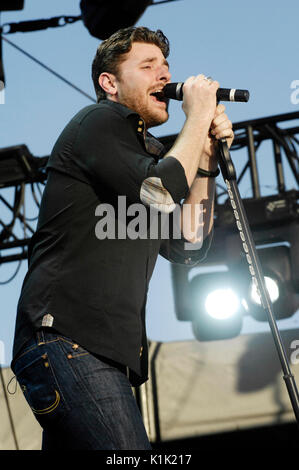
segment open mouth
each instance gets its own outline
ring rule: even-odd
[[[152,96],[159,102],[167,103],[167,98],[165,98],[163,91],[156,91],[151,93],[150,92],[150,96]]]

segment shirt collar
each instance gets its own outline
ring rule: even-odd
[[[142,138],[147,152],[160,158],[164,156],[165,152],[165,148],[163,144],[151,134],[146,130],[145,123],[138,113],[119,103],[107,99],[99,101],[101,105],[102,104],[110,106],[117,110],[120,114],[126,118],[131,117],[137,135]]]
[[[129,116],[134,115],[137,117],[139,117],[139,115],[134,111],[122,104],[108,99],[104,99],[99,102],[100,105],[107,105],[114,108],[116,110],[123,116],[126,118]]]

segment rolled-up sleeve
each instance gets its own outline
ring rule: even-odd
[[[174,209],[175,205],[185,198],[189,190],[184,170],[179,161],[173,157],[169,156],[158,161],[146,151],[130,120],[121,115],[111,108],[102,109],[95,106],[78,124],[78,130],[73,150],[74,159],[83,171],[89,174],[92,179],[98,184],[102,183],[117,195],[125,195],[131,203],[141,202],[146,205],[156,205],[155,207],[163,211],[169,212]]]
[[[183,237],[177,239],[173,238],[165,239],[161,244],[159,254],[165,258],[169,261],[173,263],[186,265],[191,267],[196,265],[205,259],[210,248],[212,242],[213,234],[213,228],[207,237],[206,237],[200,245],[196,244],[194,246]]]
[[[141,186],[140,199],[145,205],[149,205],[162,212],[170,213],[175,209],[175,205],[180,202],[182,198],[186,196],[189,188],[184,186],[187,185],[184,169],[178,160],[173,157],[169,156],[159,162],[154,171],[160,176],[150,176],[144,180]]]

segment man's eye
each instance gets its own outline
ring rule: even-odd
[[[152,67],[149,65],[141,67],[144,69],[149,69]]]

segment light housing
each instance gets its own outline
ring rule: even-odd
[[[265,285],[268,290],[272,305],[274,314],[276,320],[284,319],[292,316],[299,307],[298,296],[296,293],[295,283],[292,276],[291,249],[286,243],[279,246],[273,246],[269,245],[258,249],[258,254],[262,267],[263,274],[265,279]],[[258,321],[267,321],[267,313],[257,299],[252,297],[252,284],[250,280],[250,275],[247,275],[247,290],[244,295],[248,306],[248,312],[252,317]],[[266,278],[271,279],[276,285],[278,290],[277,295],[273,298],[273,293],[267,286]]]
[[[242,304],[242,300],[235,285],[235,284],[230,272],[213,272],[198,275],[193,278],[190,283],[190,296],[193,307],[192,326],[193,332],[197,340],[203,341],[232,338],[239,335],[242,329],[243,317],[245,310]]]

